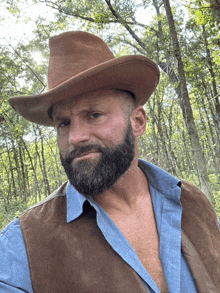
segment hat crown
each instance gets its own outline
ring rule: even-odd
[[[149,98],[155,89],[159,81],[160,71],[157,65],[151,60],[145,56],[133,55],[122,56],[115,58],[105,43],[100,38],[85,32],[77,31],[79,32],[71,32],[63,33],[50,39],[50,55],[48,75],[49,91],[39,94],[31,96],[21,96],[11,97],[9,101],[12,107],[24,117],[31,121],[42,125],[53,126],[53,122],[48,114],[48,110],[55,104],[81,95],[85,93],[102,89],[117,89],[129,91],[135,95],[135,101],[136,105],[143,105]]]
[[[48,73],[48,81],[49,89],[52,89],[64,82],[89,69],[95,66],[110,60],[114,58],[114,56],[105,43],[105,42],[98,37],[93,35],[86,32],[76,31],[78,32],[67,32],[51,38],[49,43],[50,51],[50,55]]]

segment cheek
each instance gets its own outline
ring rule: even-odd
[[[66,155],[68,152],[68,148],[69,146],[67,137],[59,137],[58,135],[57,140],[57,142],[59,150],[60,150],[60,154],[63,156],[67,156]]]
[[[98,130],[99,136],[100,137],[108,143],[108,142],[112,145],[114,145],[120,143],[124,138],[125,131],[127,126],[125,122],[120,119],[114,119],[110,124],[106,125],[104,125]]]

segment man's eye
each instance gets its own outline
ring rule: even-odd
[[[99,113],[93,113],[93,115],[92,113],[90,117],[94,119],[100,118],[99,117],[103,114]]]
[[[69,125],[70,124],[70,120],[69,119],[65,119],[62,123],[59,124],[59,127],[64,127]]]

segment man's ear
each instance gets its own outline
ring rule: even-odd
[[[145,111],[143,107],[142,106],[138,106],[138,107],[134,109],[131,117],[131,121],[132,125],[133,133],[135,137],[140,137],[145,132],[146,128],[146,123],[148,119]]]

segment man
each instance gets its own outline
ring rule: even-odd
[[[197,188],[186,182],[182,182],[157,167],[138,159],[138,137],[144,133],[147,118],[143,105],[155,89],[159,80],[159,70],[154,62],[144,56],[126,56],[115,59],[105,43],[96,36],[83,32],[68,32],[50,39],[50,57],[48,79],[50,90],[46,93],[29,97],[15,97],[10,99],[10,104],[28,120],[44,125],[53,126],[57,129],[57,139],[62,162],[69,180],[44,201],[28,210],[8,226],[1,234],[0,251],[0,292],[40,292],[148,292],[195,293],[220,292],[220,235],[216,215],[211,205],[206,198]]]

